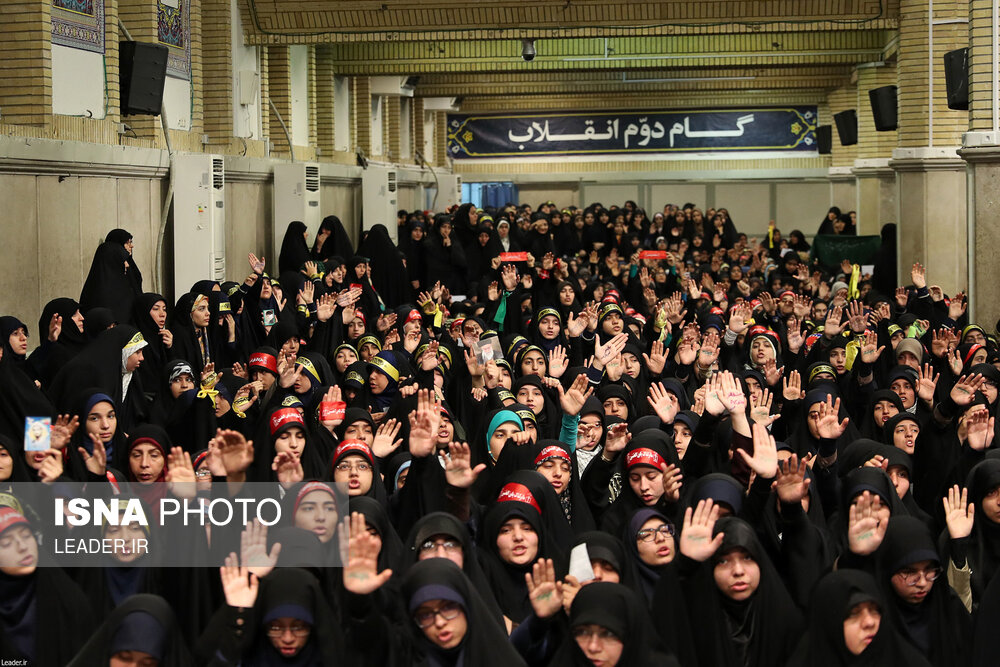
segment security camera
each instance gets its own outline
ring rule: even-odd
[[[533,39],[522,39],[522,57],[524,61],[531,62],[535,57],[536,53],[534,41]]]

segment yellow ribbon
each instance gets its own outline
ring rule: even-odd
[[[208,397],[212,400],[213,408],[216,406],[216,398],[219,393],[219,391],[206,387],[202,386],[197,394],[197,398],[204,398]]]
[[[852,264],[852,272],[849,284],[848,293],[848,299],[856,299],[860,297],[858,286],[861,274],[860,267],[858,264]]]

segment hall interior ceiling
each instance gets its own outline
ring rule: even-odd
[[[240,0],[247,43],[261,45],[320,44],[320,57],[331,57],[339,74],[420,76],[415,95],[419,97],[460,97],[465,111],[573,109],[654,108],[824,102],[829,91],[849,84],[856,65],[895,60],[900,0],[713,0],[653,2],[618,0],[433,0],[418,2],[345,0]],[[531,63],[521,57],[523,39],[534,39],[537,54]]]

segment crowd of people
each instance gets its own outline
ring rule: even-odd
[[[79,298],[54,298],[33,325],[0,316],[0,657],[42,666],[461,665],[671,665],[721,667],[860,665],[984,665],[995,660],[1000,591],[1000,458],[994,455],[1000,360],[996,333],[968,320],[965,294],[946,294],[914,263],[906,285],[897,285],[894,227],[887,226],[873,276],[848,260],[826,267],[810,254],[810,237],[771,226],[759,239],[740,233],[728,210],[669,205],[651,216],[635,204],[560,208],[548,203],[481,210],[467,203],[442,213],[399,211],[395,232],[376,224],[355,245],[337,216],[326,217],[313,239],[302,222],[290,222],[275,261],[251,253],[243,282],[200,281],[174,300],[145,291],[128,231],[112,230],[97,250]],[[151,553],[116,550],[102,567],[55,567],[47,554],[56,528],[16,497],[20,482],[52,488],[71,481],[150,507],[168,496],[199,498],[248,483],[264,483],[284,510],[280,526],[253,524],[238,534],[188,527],[143,528]],[[159,566],[170,550],[216,555],[222,568]],[[51,418],[49,450],[24,449],[26,418]],[[831,208],[818,234],[856,234],[856,217]],[[94,530],[103,538],[130,528],[109,523]]]

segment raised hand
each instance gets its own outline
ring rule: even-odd
[[[919,262],[915,262],[911,269],[911,281],[918,290],[927,286],[926,277],[926,270]]]
[[[672,393],[666,391],[662,383],[655,383],[650,386],[647,400],[662,423],[671,424],[679,411],[679,403],[677,397]]]
[[[801,324],[799,318],[790,318],[787,323],[787,335],[786,337],[789,351],[793,353],[798,353],[804,343],[805,339],[801,329]]]
[[[178,446],[173,446],[168,454],[167,459],[165,479],[168,483],[170,492],[178,498],[193,498],[197,495],[196,477],[190,455]]]
[[[679,502],[683,480],[683,475],[681,470],[676,464],[663,464],[661,468],[662,476],[662,483],[664,491],[664,497],[672,502]]]
[[[956,321],[966,312],[967,306],[966,296],[963,292],[959,292],[951,298],[948,308],[949,318]]]
[[[315,292],[315,286],[311,281],[307,281],[303,285],[302,289],[298,291],[298,297],[301,303],[307,305],[313,303]]]
[[[761,370],[769,387],[776,387],[784,372],[784,367],[778,367],[775,359],[766,359],[762,365]]]
[[[740,386],[731,372],[727,371],[718,374],[719,378],[719,387],[718,396],[724,405],[727,412],[732,415],[742,415],[747,405],[747,399]]]
[[[273,545],[270,552],[267,551],[267,540],[268,528],[255,519],[241,532],[241,542],[240,563],[253,575],[259,578],[267,576],[277,564],[282,545],[278,541]]]
[[[439,342],[435,340],[429,343],[420,358],[419,363],[422,370],[427,371],[433,370],[439,364],[437,356],[439,349]]]
[[[628,430],[628,424],[624,423],[618,423],[611,426],[608,430],[605,442],[604,452],[614,455],[624,450],[631,438],[632,437]],[[606,456],[606,460],[610,458]]]
[[[624,333],[620,333],[601,345],[599,335],[595,337],[595,349],[594,358],[595,366],[601,368],[611,362],[615,357],[621,353],[628,341],[628,335]]]
[[[898,287],[895,291],[894,298],[897,304],[901,309],[905,309],[908,303],[908,290],[904,287]]]
[[[331,293],[327,293],[320,296],[317,300],[317,319],[321,322],[326,322],[332,317],[335,311],[336,303],[336,296]]]
[[[718,335],[714,330],[710,330],[710,332],[704,336],[701,346],[698,352],[698,357],[697,361],[698,365],[701,369],[708,369],[718,360],[720,351],[719,347],[720,339]]]
[[[571,416],[578,415],[587,399],[593,394],[593,388],[589,388],[589,382],[585,374],[579,374],[567,390],[563,390],[561,383],[556,383],[556,387],[558,391],[560,400],[560,404],[565,414]]]
[[[850,551],[858,555],[868,555],[876,551],[883,541],[888,525],[888,521],[879,521],[878,512],[881,507],[881,499],[876,495],[864,490],[861,497],[849,507],[848,539]]]
[[[244,473],[249,467],[253,460],[254,452],[252,441],[247,441],[243,434],[234,430],[223,430],[219,429],[211,444],[217,448],[227,477]]]
[[[655,376],[662,373],[666,363],[666,357],[665,348],[663,342],[659,340],[654,340],[651,346],[650,354],[643,353],[643,358],[650,373]]]
[[[256,274],[261,274],[264,272],[266,261],[264,257],[259,258],[252,252],[248,254],[248,262],[252,271]]]
[[[458,488],[470,488],[475,482],[478,477],[486,468],[486,464],[479,464],[475,468],[471,468],[471,451],[467,444],[459,442],[450,442],[448,448],[448,452],[445,458],[445,474],[447,482],[450,486]]]
[[[79,417],[75,415],[71,416],[67,414],[59,415],[53,424],[50,427],[50,446],[55,449],[64,449],[70,441],[73,435],[79,426]]]
[[[52,315],[49,323],[48,332],[48,340],[52,342],[56,342],[61,334],[62,324],[62,316],[57,313]]]
[[[396,323],[398,316],[396,313],[380,314],[375,325],[378,332],[382,332],[386,331]]]
[[[796,318],[800,320],[806,318],[810,314],[812,307],[812,299],[804,295],[795,295],[793,309],[793,313]]]
[[[225,565],[220,568],[220,576],[227,605],[236,608],[252,608],[256,601],[259,587],[258,578],[249,572],[249,568],[239,566],[239,561],[236,553],[230,553],[225,559]]]
[[[38,475],[42,483],[50,484],[56,481],[63,473],[63,460],[61,450],[51,449],[46,451],[46,455],[41,464],[38,470]]]
[[[979,373],[968,376],[962,375],[953,387],[950,393],[951,399],[959,406],[967,406],[971,404],[974,399],[976,393],[982,386],[985,382],[985,378]]]
[[[504,287],[507,292],[513,292],[516,288],[519,281],[519,277],[516,268],[511,263],[503,267],[501,271],[501,277]]]
[[[765,388],[760,393],[755,396],[751,396],[750,401],[751,409],[750,414],[751,420],[755,423],[771,424],[778,415],[772,416],[770,413],[773,401],[773,395],[770,390]]]
[[[865,316],[863,307],[860,301],[855,300],[850,303],[847,308],[848,316],[848,321],[851,329],[855,334],[859,334],[863,332],[867,329],[867,321]]]
[[[532,566],[532,572],[525,572],[525,579],[529,595],[529,599],[536,616],[541,619],[550,618],[563,609],[562,582],[556,580],[554,564],[553,559],[540,559]]]
[[[401,428],[402,424],[395,419],[389,419],[381,424],[378,428],[373,441],[372,447],[372,451],[376,457],[383,459],[389,456],[402,444],[402,440],[396,438]]]
[[[839,305],[829,309],[827,317],[824,324],[824,335],[828,338],[832,339],[841,333],[845,327],[845,323],[842,323],[843,313],[843,309]]]
[[[379,573],[377,564],[380,545],[377,539],[368,532],[364,516],[354,511],[340,526],[340,542],[348,544],[348,554],[343,571],[343,580],[344,588],[353,594],[364,595],[370,594],[385,584],[392,577],[392,569],[387,569]]]
[[[935,373],[931,364],[924,364],[922,368],[918,369],[917,392],[919,398],[929,404],[933,403],[937,383],[940,377],[940,373]]]
[[[960,539],[968,537],[972,531],[975,513],[974,504],[968,502],[968,492],[966,488],[959,489],[958,484],[948,489],[948,494],[943,501],[946,524],[951,539]]]
[[[78,448],[78,452],[84,461],[88,471],[95,475],[102,476],[106,473],[106,450],[100,438],[94,433],[89,434],[92,444],[93,454],[89,453],[82,446]]]
[[[722,396],[723,390],[719,374],[712,376],[705,385],[706,390],[704,395],[705,409],[708,413],[718,417],[726,411],[726,406]]]
[[[975,411],[966,421],[966,441],[970,449],[977,451],[984,451],[991,445],[994,435],[995,418],[990,416],[988,410],[983,409]]]
[[[688,507],[685,512],[682,531],[679,542],[679,549],[682,554],[694,561],[702,562],[713,556],[723,542],[725,534],[721,532],[713,537],[714,526],[719,516],[719,506],[714,504],[712,500],[700,500],[695,508]]]
[[[824,402],[820,404],[820,413],[817,422],[817,430],[820,438],[834,440],[840,437],[846,429],[850,419],[846,417],[841,421],[839,418],[839,413],[841,402],[840,396],[834,401],[829,394]]]
[[[436,448],[436,439],[441,417],[439,406],[434,395],[428,389],[419,389],[417,396],[417,409],[409,414],[410,429],[409,438],[409,451],[414,458],[423,458],[432,455]]]
[[[548,375],[554,378],[560,378],[568,367],[569,360],[564,349],[561,345],[558,345],[549,352]]]
[[[300,457],[287,451],[277,453],[272,462],[271,468],[276,474],[279,482],[284,488],[288,488],[304,479],[304,471],[302,467]]]
[[[878,336],[876,332],[872,331],[866,331],[863,335],[862,342],[859,353],[863,362],[867,364],[874,364],[883,352],[886,347],[878,345]]]
[[[579,337],[587,327],[588,321],[586,309],[579,314],[576,318],[571,311],[568,315],[567,328],[567,335],[572,338]]]
[[[778,461],[775,441],[768,431],[766,425],[759,423],[754,423],[752,429],[754,452],[752,456],[743,449],[736,450],[743,460],[758,477],[764,479],[772,479],[776,477],[778,468]]]
[[[780,501],[789,504],[799,503],[807,495],[811,480],[805,476],[807,465],[805,459],[800,460],[794,453],[790,458],[783,462],[778,467],[777,477],[772,487],[775,491]]]

